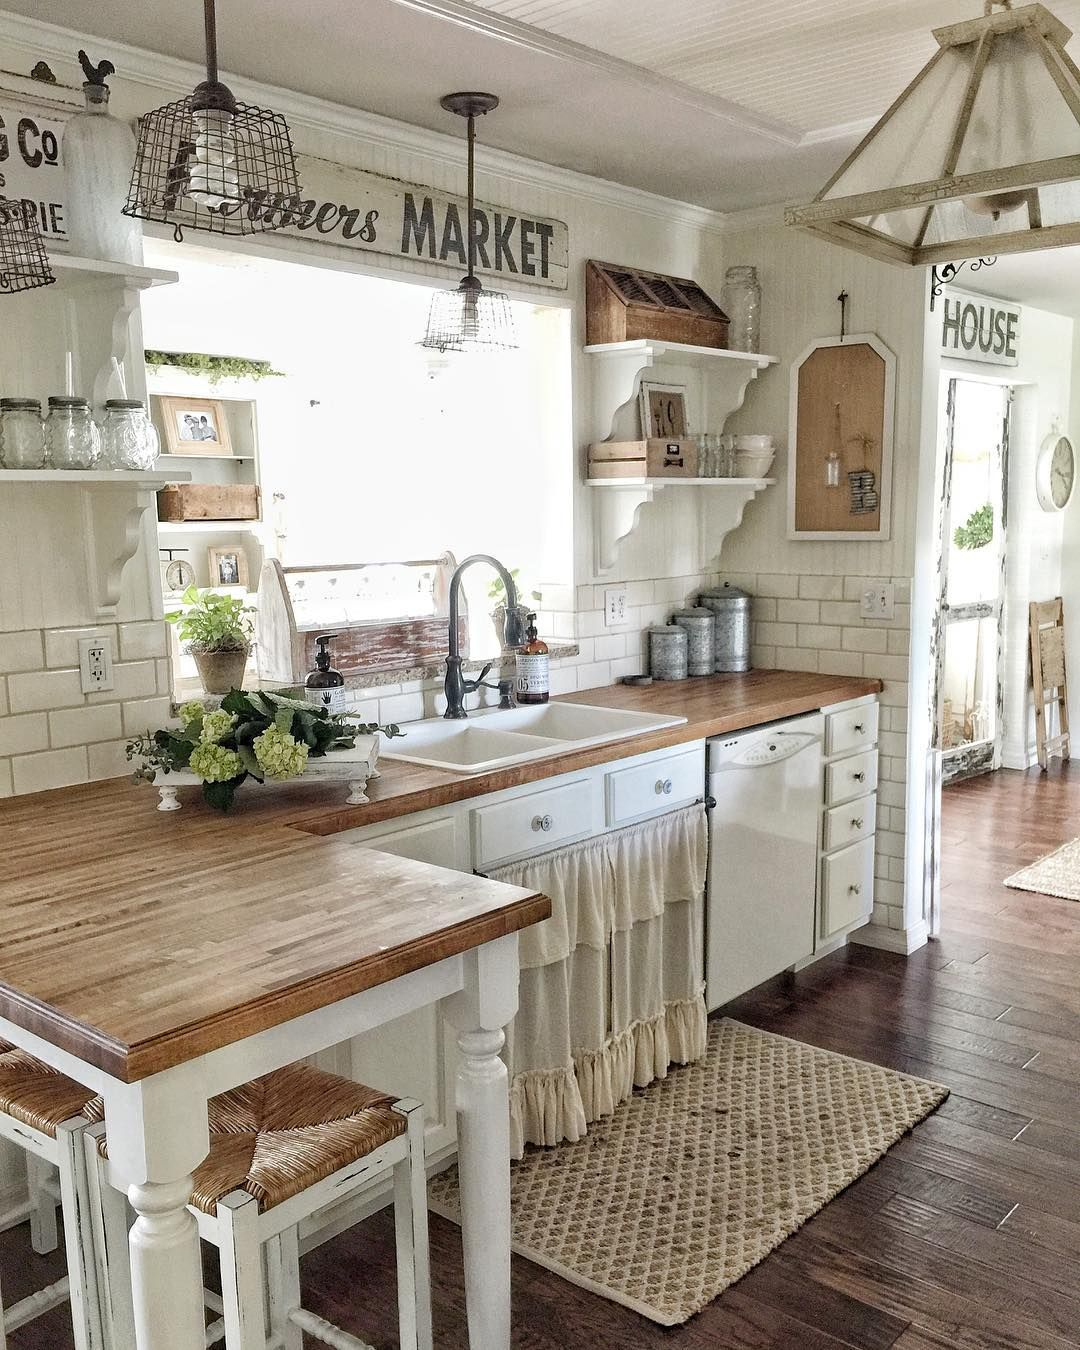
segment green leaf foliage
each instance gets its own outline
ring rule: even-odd
[[[187,608],[166,614],[166,620],[177,625],[180,639],[201,652],[245,650],[249,647],[253,634],[253,625],[248,615],[255,611],[237,597],[208,590],[201,592],[193,585],[182,594],[182,602]]]
[[[174,352],[148,348],[144,353],[144,359],[148,368],[156,372],[165,367],[183,370],[190,373],[206,377],[214,386],[224,378],[249,378],[257,381],[269,377],[283,377],[284,373],[273,368],[268,360],[190,352]]]
[[[992,540],[994,526],[992,505],[988,502],[970,514],[966,522],[954,530],[953,541],[957,548],[970,551],[984,547]]]

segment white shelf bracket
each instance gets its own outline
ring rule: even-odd
[[[136,555],[142,535],[142,523],[145,512],[156,507],[156,493],[153,489],[135,488],[129,483],[117,483],[85,493],[81,500],[88,585],[95,604],[98,620],[115,619],[121,595],[122,576],[125,566]]]
[[[612,571],[621,545],[637,526],[639,515],[643,507],[654,500],[657,484],[606,487],[602,492],[593,494],[594,516],[594,558],[596,575],[602,576]]]

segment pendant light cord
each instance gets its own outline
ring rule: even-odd
[[[467,202],[467,245],[468,277],[471,281],[474,277],[476,248],[474,225],[474,154],[475,132],[475,114],[469,113],[467,121],[467,133],[468,163],[467,174],[468,181]],[[206,1],[212,4],[212,0]]]
[[[211,83],[217,83],[219,78],[217,44],[217,33],[215,0],[204,0],[204,13],[207,81]]]

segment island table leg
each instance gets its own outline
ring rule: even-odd
[[[464,956],[467,978],[465,990],[443,1002],[446,1017],[459,1031],[458,1044],[463,1056],[456,1078],[456,1098],[461,1218],[470,1350],[510,1350],[511,1304],[510,1271],[511,1250],[509,1098],[507,1070],[499,1055],[505,1039],[502,1029],[516,1014],[518,995],[517,934],[499,939]]]

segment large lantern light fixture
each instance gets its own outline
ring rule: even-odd
[[[206,77],[189,96],[144,115],[139,121],[139,135],[130,189],[124,213],[137,218],[173,224],[178,241],[186,228],[243,236],[276,228],[288,222],[291,207],[299,206],[300,188],[289,128],[281,115],[239,102],[218,76],[216,16],[214,0],[204,0]]]
[[[1080,243],[1080,72],[1064,48],[1072,33],[1039,3],[1012,9],[1010,0],[987,0],[984,16],[934,30],[939,49],[810,204],[787,209],[785,220],[877,258],[915,266]]]
[[[467,119],[468,168],[466,237],[467,273],[455,290],[436,292],[432,299],[426,333],[421,345],[438,351],[503,350],[518,346],[508,296],[504,293],[485,289],[475,274],[476,248],[474,193],[474,166],[475,120],[498,106],[498,97],[491,93],[461,92],[446,95],[439,101],[443,109]]]

